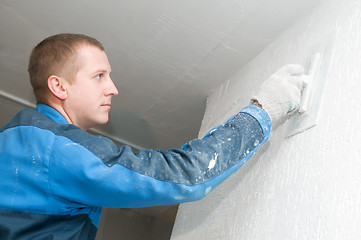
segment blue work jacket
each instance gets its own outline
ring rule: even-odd
[[[0,239],[94,239],[99,222],[102,207],[114,207],[127,208],[177,204],[201,199],[243,165],[270,137],[271,123],[268,114],[263,110],[253,105],[248,106],[225,123],[214,128],[202,139],[197,139],[189,142],[179,149],[161,150],[142,150],[135,153],[127,146],[118,147],[110,140],[101,136],[94,136],[67,122],[59,112],[45,104],[40,104],[34,109],[24,109],[17,113],[9,123],[0,130]]]

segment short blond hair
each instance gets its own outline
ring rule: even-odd
[[[47,83],[49,76],[54,75],[65,78],[71,83],[81,66],[81,62],[78,57],[78,50],[80,46],[85,45],[95,46],[104,51],[104,47],[100,42],[93,38],[82,34],[76,34],[64,33],[51,36],[40,42],[32,51],[29,62],[28,69],[30,80],[37,103],[47,103],[48,94],[50,93]]]

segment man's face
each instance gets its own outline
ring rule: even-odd
[[[108,115],[110,110],[111,100],[112,97],[118,94],[118,91],[115,86],[110,77],[111,68],[107,57],[104,51],[96,47],[87,45],[82,45],[79,50],[79,58],[81,63],[81,67],[75,76],[75,78],[72,83],[67,88],[68,97],[64,103],[64,108],[72,123],[85,131],[94,126],[100,124],[104,124],[108,122]]]

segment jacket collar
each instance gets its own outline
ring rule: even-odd
[[[58,111],[51,107],[47,105],[43,104],[38,104],[35,109],[37,111],[47,116],[53,120],[55,122],[63,124],[69,124],[66,120]]]

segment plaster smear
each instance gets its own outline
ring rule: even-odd
[[[311,47],[331,34],[336,36],[326,78],[320,110],[320,117],[317,126],[293,137],[285,139],[287,124],[273,131],[271,141],[235,174],[201,201],[183,204],[179,208],[172,235],[172,240],[189,239],[248,239],[253,240],[262,239],[352,239],[361,239],[361,232],[358,228],[361,224],[361,176],[361,151],[359,147],[361,140],[361,131],[358,131],[361,118],[360,100],[361,74],[361,2],[345,0],[324,0],[316,8],[287,31],[229,80],[226,95],[222,89],[216,89],[209,97],[206,111],[199,136],[204,136],[208,130],[222,122],[248,104],[250,97],[257,91],[257,87],[284,64],[293,63],[304,63],[305,55]]]
[[[208,168],[208,171],[214,168],[215,165],[218,157],[218,154],[216,153],[214,153],[214,158],[210,160],[212,161],[209,162]]]

